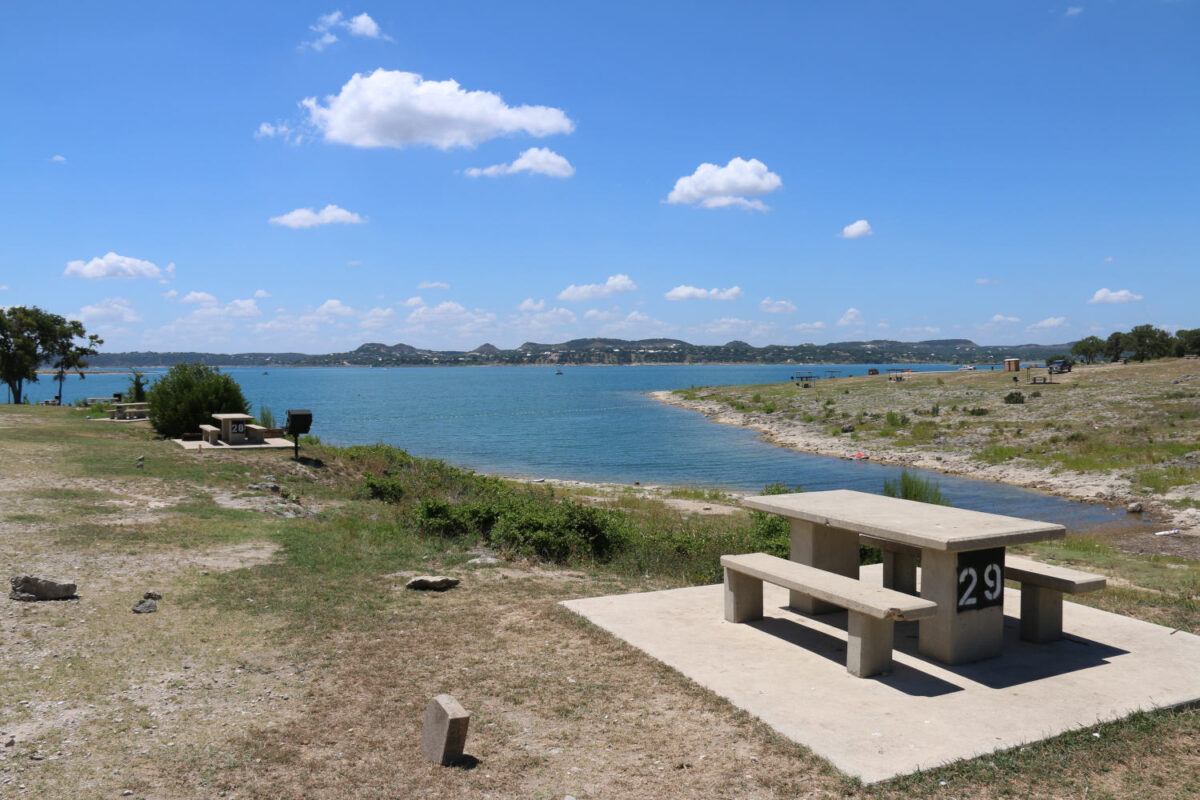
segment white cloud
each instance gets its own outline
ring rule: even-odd
[[[990,318],[988,322],[996,324],[1015,323],[1021,322],[1019,318],[1011,316],[1007,316],[997,313]]]
[[[540,333],[573,325],[577,322],[576,314],[567,309],[559,307],[543,311],[540,307],[533,313],[525,313],[519,316],[514,316],[510,318],[511,325],[518,330],[536,333]]]
[[[780,176],[769,171],[765,164],[755,159],[746,160],[735,156],[724,168],[707,162],[697,167],[692,175],[679,178],[666,199],[666,203],[678,203],[713,208],[736,206],[765,212],[768,207],[759,200],[747,198],[768,194],[783,185]]]
[[[178,291],[174,289],[171,289],[166,292],[162,293],[162,297],[167,300],[170,301],[174,300],[178,295]]]
[[[428,145],[444,150],[456,147],[472,147],[499,136],[521,132],[537,137],[570,133],[575,125],[560,109],[543,106],[508,106],[499,95],[485,91],[465,91],[454,80],[428,81],[416,73],[378,69],[369,75],[355,73],[336,95],[326,96],[324,105],[315,98],[305,98],[301,104],[308,110],[310,122],[323,133],[325,140],[360,147],[403,147],[415,145]]]
[[[841,238],[854,239],[872,235],[873,231],[868,221],[864,219],[860,219],[844,227],[839,235]]]
[[[743,291],[737,286],[726,289],[719,289],[715,288],[707,290],[687,285],[680,285],[665,293],[664,298],[672,301],[694,299],[707,299],[725,301],[735,300],[741,297]]]
[[[557,299],[572,302],[592,300],[618,293],[623,293],[636,290],[637,286],[626,274],[618,274],[609,277],[604,284],[571,285],[558,294]]]
[[[143,319],[132,307],[127,299],[117,297],[105,299],[96,304],[84,306],[75,316],[82,322],[94,324],[115,323],[134,323],[139,322]]]
[[[354,316],[357,312],[351,307],[346,305],[339,300],[335,299],[328,299],[320,306],[314,312],[317,316],[326,318],[335,317],[343,317]]]
[[[439,329],[449,329],[461,337],[494,331],[496,327],[496,314],[482,309],[469,310],[457,302],[445,301],[433,307],[425,306],[419,307],[409,314],[406,321],[409,331],[426,332],[432,328]]]
[[[567,159],[547,148],[534,147],[524,151],[510,164],[498,164],[483,168],[468,168],[463,172],[470,177],[494,177],[513,174],[524,171],[559,178],[571,177],[576,171]]]
[[[1071,6],[1066,9],[1064,16],[1068,17],[1072,17],[1080,15],[1084,11],[1084,7],[1075,6]]]
[[[362,328],[370,330],[375,330],[386,327],[392,320],[395,315],[394,309],[389,308],[385,309],[376,307],[371,309],[363,314],[360,324]]]
[[[766,337],[773,330],[774,324],[728,317],[711,321],[700,326],[701,330],[713,336],[760,339]]]
[[[203,306],[214,306],[218,304],[217,298],[210,293],[197,291],[191,291],[181,299],[183,303],[194,303]]]
[[[68,262],[64,275],[92,279],[160,278],[163,271],[152,262],[119,255],[114,252],[110,252],[101,257],[94,258],[87,262],[76,260]],[[174,265],[170,264],[166,269],[169,275],[173,272]]]
[[[1103,261],[1107,262],[1111,262],[1113,261],[1113,257],[1109,256],[1104,258]]]
[[[226,315],[237,318],[243,318],[256,317],[262,315],[254,299],[235,299],[225,306],[224,312]]]
[[[814,322],[803,322],[794,326],[796,330],[801,331],[823,330],[826,327],[824,322],[818,321]]]
[[[348,266],[360,266],[364,263],[362,260],[349,260],[347,263]]]
[[[623,338],[646,338],[665,335],[676,330],[676,326],[654,318],[640,311],[632,311],[623,318],[610,322],[602,327],[600,333]]]
[[[448,290],[451,288],[449,284],[441,281],[424,281],[417,285],[417,289],[435,289]]]
[[[999,285],[1001,281],[984,277],[976,278],[974,282],[978,285]]]
[[[796,306],[788,300],[780,300],[776,301],[768,296],[761,301],[759,305],[760,310],[767,313],[790,313],[797,310]]]
[[[361,224],[366,221],[356,213],[351,212],[334,205],[327,205],[318,212],[310,208],[299,208],[280,216],[269,218],[270,223],[295,229],[299,229],[335,223],[350,224]]]
[[[10,287],[6,284],[2,284],[4,285],[0,285],[0,291],[8,291]]]
[[[524,312],[535,312],[542,311],[545,306],[545,301],[541,300],[535,301],[531,298],[527,298],[519,305],[518,310]]]
[[[271,294],[266,291],[262,289],[257,289],[254,293],[253,297],[257,299],[262,299],[271,297]]]
[[[289,138],[293,130],[285,123],[270,124],[272,123],[262,122],[254,134],[255,138],[269,138],[276,137]]]
[[[617,305],[607,310],[591,309],[585,312],[584,316],[585,320],[601,322],[611,321],[620,318],[621,310]]]
[[[837,320],[836,325],[840,327],[844,327],[862,324],[863,320],[861,313],[858,309],[852,307],[847,309],[845,313]]]
[[[1028,331],[1032,331],[1056,329],[1066,327],[1068,324],[1065,317],[1050,317],[1026,327]]]
[[[411,308],[423,306],[425,301],[419,296],[413,296],[402,302],[401,305]]]
[[[319,16],[317,22],[310,26],[310,30],[317,34],[315,39],[302,43],[301,48],[307,47],[319,52],[339,40],[333,30],[344,30],[353,35],[367,38],[391,40],[389,36],[383,34],[377,23],[366,12],[350,18],[345,18],[340,10]]]
[[[50,161],[57,163],[66,163],[67,159],[64,156],[56,154],[50,158]]]
[[[1106,288],[1101,288],[1095,292],[1091,299],[1087,301],[1090,304],[1116,304],[1136,302],[1143,300],[1143,296],[1135,294],[1128,290],[1124,289],[1116,291],[1111,291]]]
[[[901,335],[909,336],[914,335],[935,335],[941,332],[940,327],[928,326],[922,326],[920,327],[914,327],[904,328],[900,330]]]

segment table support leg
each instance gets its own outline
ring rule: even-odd
[[[1022,584],[1021,597],[1020,638],[1026,641],[1041,643],[1056,641],[1062,638],[1062,615],[1063,597],[1062,592],[1029,584]]]
[[[917,595],[916,575],[917,569],[917,557],[909,553],[886,549],[882,551],[883,557],[883,583],[884,587],[912,595]]]
[[[919,621],[919,653],[947,664],[963,664],[1000,655],[1003,644],[1003,610],[1000,605],[976,610],[957,611],[958,594],[957,553],[937,550],[923,549],[922,554],[921,597],[936,602],[938,606],[936,615]]]
[[[877,619],[851,611],[848,616],[847,668],[851,674],[863,678],[891,670],[894,639],[894,621]]]
[[[793,518],[791,522],[791,536],[790,557],[793,561],[856,579],[859,577],[859,547],[857,534]],[[789,605],[802,613],[819,614],[842,610],[837,606],[791,590]]]
[[[740,623],[761,619],[763,615],[763,584],[762,580],[725,568],[724,573],[724,615],[727,622]]]

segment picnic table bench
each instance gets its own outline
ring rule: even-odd
[[[1008,556],[1004,569],[1006,578],[1019,582],[1021,587],[1020,639],[1038,643],[1062,639],[1062,615],[1063,593],[1076,594],[1105,588],[1107,579],[1103,576],[1059,566],[1047,564],[1016,556]]]
[[[769,582],[846,609],[848,613],[847,670],[857,677],[867,677],[891,670],[895,621],[926,619],[937,612],[937,603],[882,587],[872,586],[855,579],[763,553],[721,556],[724,573],[724,612],[726,621],[738,623],[761,619],[763,615],[763,581]]]
[[[1030,382],[1033,384],[1051,384],[1050,378],[1047,374],[1047,376],[1031,376]]]
[[[213,445],[218,444],[220,429],[215,426],[207,424],[201,424],[199,427],[204,442]]]

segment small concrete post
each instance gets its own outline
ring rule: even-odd
[[[725,568],[724,573],[724,611],[726,621],[740,623],[761,619],[763,615],[763,580]]]
[[[882,620],[873,618],[850,610],[848,617],[847,670],[856,677],[865,678],[891,670],[894,639],[894,622],[890,619]]]
[[[460,759],[463,755],[468,728],[469,714],[453,696],[442,694],[435,697],[429,702],[424,715],[421,745],[421,752],[432,761],[444,766],[452,765]]]
[[[1021,590],[1020,638],[1025,641],[1040,643],[1056,641],[1062,638],[1062,611],[1063,601],[1062,592],[1029,584],[1023,584]]]

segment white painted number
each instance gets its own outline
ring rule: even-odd
[[[995,563],[990,563],[985,567],[984,574],[984,581],[985,585],[984,596],[986,600],[991,601],[996,600],[1001,594],[1003,587],[1002,571],[999,565]]]
[[[978,600],[975,595],[975,591],[978,581],[978,576],[974,567],[966,567],[960,571],[958,580],[960,587],[965,581],[969,581],[967,588],[963,591],[959,599],[958,604],[959,608],[975,606]]]

